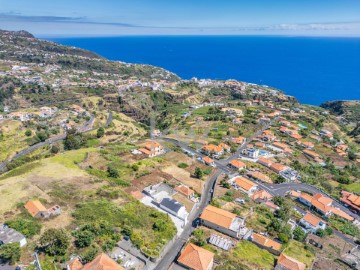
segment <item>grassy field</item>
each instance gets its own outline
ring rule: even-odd
[[[42,198],[49,202],[60,203],[61,199],[51,196],[51,192],[70,185],[74,191],[83,192],[93,189],[100,185],[92,182],[92,177],[78,167],[77,163],[81,162],[85,157],[88,152],[97,150],[89,147],[89,149],[82,149],[66,152],[50,158],[26,164],[15,169],[0,177],[0,220],[3,220],[3,214],[8,211],[15,211],[18,204],[23,203],[32,198]]]
[[[20,121],[5,120],[1,122],[0,129],[0,134],[3,134],[0,137],[0,162],[5,160],[14,155],[18,151],[25,148],[27,146],[26,137],[24,133],[25,129],[24,130]]]
[[[287,255],[297,260],[306,264],[308,270],[311,265],[315,257],[315,255],[311,249],[307,248],[305,248],[304,244],[294,240],[290,240],[283,252]]]
[[[355,193],[360,194],[360,184],[358,183],[351,183],[353,184],[346,185],[344,186],[347,191]]]
[[[253,269],[272,269],[274,268],[275,260],[275,256],[270,253],[267,251],[258,247],[254,244],[248,241],[242,241],[238,243],[238,244],[232,251],[233,254],[236,258],[241,260],[241,262],[247,265]]]

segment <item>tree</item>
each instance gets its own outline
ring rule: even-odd
[[[100,127],[97,131],[97,138],[100,138],[104,136],[105,132],[104,128],[102,127]]]
[[[55,229],[51,228],[44,232],[39,241],[42,249],[44,250],[44,252],[51,256],[62,255],[64,255],[68,249],[70,241],[70,238],[66,230],[62,229]]]
[[[195,244],[199,246],[204,246],[206,243],[205,237],[203,229],[197,228],[199,229],[195,229],[193,233],[195,240]]]
[[[83,146],[85,142],[81,133],[76,133],[78,132],[74,129],[70,129],[72,130],[69,130],[65,139],[64,146],[65,150],[69,150],[78,149]]]
[[[11,264],[13,264],[18,261],[20,260],[21,253],[21,249],[19,243],[15,242],[16,243],[12,243],[3,245],[0,246],[0,259],[7,261]]]
[[[276,184],[280,184],[285,182],[286,180],[286,179],[279,175],[278,174],[274,180],[275,185]]]
[[[283,233],[279,233],[278,237],[281,242],[286,243],[289,241],[289,238],[287,234]]]
[[[319,229],[316,231],[316,235],[320,237],[324,237],[325,235],[325,231],[323,229]]]
[[[48,134],[44,132],[38,132],[37,131],[36,136],[41,142],[44,142],[47,138],[48,140]]]
[[[293,234],[294,239],[301,242],[302,241],[305,239],[306,235],[304,231],[304,230],[299,227],[298,227],[294,229]]]
[[[60,151],[60,148],[56,145],[52,145],[51,152],[51,153],[56,154]]]
[[[25,135],[28,137],[30,137],[32,135],[32,131],[28,129],[28,130],[25,131]]]
[[[354,160],[358,157],[357,156],[353,151],[349,151],[348,153],[348,157],[350,160]]]
[[[277,206],[282,207],[284,205],[285,201],[286,200],[282,197],[280,196],[277,196],[273,197],[273,200],[274,204],[279,205]]]
[[[15,230],[20,232],[26,236],[27,237],[31,237],[35,235],[40,233],[41,227],[42,227],[40,223],[39,224],[36,220],[29,218],[17,218],[19,219],[11,220],[7,221],[6,224],[7,225],[11,228],[15,229]]]
[[[196,178],[201,179],[202,178],[204,174],[201,168],[197,167],[195,169],[195,173],[194,173]]]
[[[83,230],[83,231],[76,232],[74,233],[75,241],[76,246],[80,248],[87,247],[91,245],[95,237],[93,233],[92,232],[87,230]]]
[[[110,166],[109,165],[107,169],[108,175],[109,177],[114,178],[118,178],[119,176],[119,175],[118,171],[114,168]]]
[[[333,229],[330,227],[326,227],[324,231],[325,233],[325,235],[329,236],[333,234]]]

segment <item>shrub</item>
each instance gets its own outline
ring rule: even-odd
[[[6,224],[7,225],[15,230],[20,232],[26,236],[27,237],[31,237],[35,235],[40,233],[41,227],[41,226],[35,219],[29,218],[18,218],[18,219],[7,221]]]
[[[178,167],[184,169],[188,167],[188,164],[184,163],[180,163],[179,162]]]

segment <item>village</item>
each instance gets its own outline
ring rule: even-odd
[[[183,81],[171,72],[150,66],[109,61],[89,52],[63,47],[48,51],[37,49],[36,38],[26,36],[25,40],[34,46],[26,52],[15,44],[10,59],[0,60],[0,77],[4,95],[0,110],[0,270],[24,270],[57,269],[78,270],[107,269],[186,270],[270,269],[283,270],[360,269],[360,196],[360,153],[358,143],[349,131],[355,125],[321,107],[299,104],[296,99],[268,86],[229,80],[192,79]],[[32,56],[43,60],[38,62],[15,60]],[[57,46],[51,42],[45,42],[46,46]],[[60,53],[69,50],[72,54]],[[7,90],[12,96],[5,96]]]

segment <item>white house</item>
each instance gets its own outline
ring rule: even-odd
[[[243,150],[242,153],[245,156],[253,159],[257,159],[259,157],[260,153],[259,149],[255,148],[247,148]]]
[[[159,204],[160,208],[173,215],[179,218],[184,221],[185,225],[187,223],[187,219],[189,214],[186,209],[184,205],[173,199],[167,198],[163,198]]]
[[[299,225],[307,232],[315,234],[318,229],[320,229],[324,230],[326,227],[326,222],[314,215],[310,213],[308,213],[299,221]]]
[[[20,246],[20,247],[24,247],[27,243],[27,241],[24,235],[17,231],[3,224],[0,224],[0,245],[14,243],[18,242]]]

